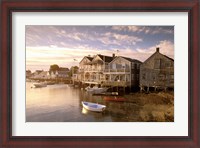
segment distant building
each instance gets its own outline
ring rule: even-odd
[[[60,67],[59,70],[53,71],[50,72],[50,71],[47,73],[48,77],[53,79],[56,78],[69,78],[69,69],[67,68]]]
[[[44,71],[42,70],[36,70],[36,71],[32,73],[31,78],[35,78],[36,77],[41,73]]]
[[[30,70],[26,70],[26,78],[32,77],[31,76],[32,74]]]
[[[59,67],[59,71],[67,71],[65,72],[69,71],[69,68],[61,67]]]
[[[46,71],[42,71],[40,72],[37,74],[38,73],[34,74],[35,75],[31,78],[38,79],[47,79],[48,78],[47,75],[48,72]]]
[[[165,55],[164,55],[159,52],[159,48],[156,48],[156,52],[147,59],[140,67],[140,89],[149,91],[150,88],[157,89],[161,89],[174,88],[174,60]]]

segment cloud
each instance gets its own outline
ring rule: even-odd
[[[34,67],[34,65],[38,65],[38,70],[40,66],[42,66],[43,70],[45,66],[48,71],[49,66],[53,64],[57,64],[60,66],[66,67],[70,68],[73,64],[78,66],[83,57],[88,55],[93,56],[97,54],[101,54],[105,55],[110,56],[114,53],[118,56],[122,56],[129,57],[135,59],[137,59],[143,62],[144,61],[149,57],[156,51],[156,47],[160,47],[160,52],[165,55],[170,56],[168,57],[174,58],[174,46],[172,42],[165,40],[161,41],[160,42],[160,43],[151,47],[147,49],[141,49],[139,48],[135,50],[134,49],[126,48],[114,48],[111,50],[98,50],[98,49],[83,45],[72,48],[49,47],[27,47],[26,52],[26,65],[31,68],[31,66]],[[74,59],[78,60],[76,61],[72,60]]]
[[[151,54],[155,52],[156,47],[160,47],[160,52],[168,56],[173,58],[174,54],[174,47],[173,43],[167,40],[163,40],[158,43],[158,39],[156,38],[154,39],[152,35],[148,34],[158,34],[162,32],[166,34],[173,33],[173,29],[163,27],[135,26],[115,26],[93,27],[89,28],[60,26],[26,26],[26,64],[33,67],[37,67],[35,65],[39,67],[48,67],[52,64],[57,64],[61,66],[70,68],[73,65],[78,65],[81,60],[84,56],[91,55],[102,54],[110,56],[114,53],[117,55],[119,55],[136,59],[143,61],[147,59]],[[147,46],[146,40],[143,35],[124,32],[124,31],[133,32],[137,32],[139,33],[144,32],[146,38],[151,37],[153,46],[149,47],[145,49],[140,48],[141,45]],[[77,62],[76,62],[72,59],[77,59]]]
[[[135,50],[140,54],[144,56],[139,56],[142,58],[139,60],[143,61],[145,60],[156,51],[156,48],[159,47],[160,49],[160,53],[164,54],[165,55],[169,56],[169,57],[174,59],[174,44],[172,42],[166,40],[160,41],[160,43],[154,46],[150,47],[147,49],[141,49],[139,48]]]
[[[163,26],[164,27],[152,26],[113,26],[112,29],[116,31],[125,31],[129,32],[140,33],[142,32],[146,34],[162,34],[160,33],[169,34],[173,34],[173,29],[170,27],[171,28],[167,27],[167,28]]]
[[[125,35],[116,33],[108,32],[106,33],[99,38],[97,40],[101,41],[103,44],[108,45],[112,44],[115,45],[120,45],[122,46],[126,44],[129,45],[134,45],[138,42],[141,42],[142,40],[141,38],[134,36]]]

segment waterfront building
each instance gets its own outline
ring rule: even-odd
[[[84,84],[94,84],[104,86],[112,87],[114,86],[129,87],[133,86],[134,87],[138,87],[139,85],[139,67],[141,63],[140,61],[133,59],[125,57],[112,55],[113,56],[109,56],[98,54],[92,57],[88,56],[86,56],[80,61],[79,66],[79,71],[78,78],[79,82],[83,83]]]
[[[32,77],[31,76],[32,74],[30,70],[26,70],[26,78]]]
[[[138,87],[139,85],[139,74],[140,70],[139,69],[142,62],[138,61],[140,60],[132,59],[127,57],[117,56],[109,63],[109,67],[104,70],[104,72],[105,80],[104,85],[113,86],[131,87]]]
[[[108,67],[109,63],[115,58],[113,54],[113,57],[99,54],[96,55],[92,57],[89,57],[87,56],[83,58],[79,64],[79,75],[78,77],[81,82],[85,84],[103,84],[103,83],[105,80],[104,71],[109,68]]]
[[[174,89],[174,60],[165,55],[164,55],[159,52],[159,48],[156,48],[156,52],[147,59],[140,67],[140,88],[141,92],[143,90],[150,91],[148,90],[152,88],[155,90],[159,89],[163,89],[165,90],[168,88]]]
[[[51,71],[50,73],[50,71],[47,73],[48,77],[53,79],[56,78],[64,78],[62,79],[67,78],[71,77],[69,75],[69,69],[67,68],[60,67],[59,69],[55,71]]]
[[[48,79],[47,73],[49,72],[46,71],[42,71],[38,73],[33,74],[35,75],[31,77],[34,79]]]

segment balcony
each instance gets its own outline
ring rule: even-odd
[[[129,73],[130,71],[130,69],[106,69],[105,68],[104,73]]]
[[[105,81],[104,80],[103,85],[108,86],[129,86],[130,84],[130,82],[126,81]]]
[[[81,71],[88,72],[103,72],[103,68],[87,68]]]

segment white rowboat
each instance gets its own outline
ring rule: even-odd
[[[95,87],[92,88],[88,87],[84,89],[88,92],[89,92],[93,94],[106,92],[108,88],[104,88],[100,87],[101,88]]]
[[[103,112],[105,110],[106,106],[104,105],[94,103],[82,101],[82,104],[85,109],[96,112]]]

